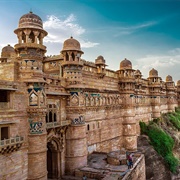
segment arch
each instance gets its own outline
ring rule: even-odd
[[[47,164],[48,178],[57,179],[59,179],[61,175],[61,156],[60,147],[60,143],[58,139],[54,137],[53,137],[48,141],[47,146]]]

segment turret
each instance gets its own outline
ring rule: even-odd
[[[166,95],[168,99],[167,98],[168,111],[174,111],[176,106],[177,106],[177,96],[175,92],[176,88],[175,90],[175,85],[173,80],[171,76],[169,74],[166,78],[166,84],[165,82],[166,86]]]
[[[28,99],[27,110],[28,117],[27,121],[29,125],[28,140],[28,179],[47,179],[47,165],[46,161],[47,157],[47,137],[45,115],[46,117],[46,97],[43,86],[45,82],[43,78],[42,63],[44,55],[46,48],[43,44],[43,38],[48,34],[43,28],[43,24],[41,18],[31,12],[27,13],[20,18],[18,28],[14,31],[18,38],[18,44],[15,45],[15,50],[17,53],[17,61],[19,69],[18,70],[19,78],[18,76],[18,81],[23,83],[24,87],[26,85],[27,92],[26,94]]]
[[[63,60],[64,59],[61,65],[63,68],[63,77],[67,79],[67,87],[65,88],[83,88],[82,81],[82,70],[83,64],[81,60],[81,56],[83,53],[83,51],[81,49],[80,44],[77,40],[72,37],[70,37],[70,38],[64,41],[63,48],[61,52],[63,56]]]
[[[120,64],[120,70],[118,71],[119,75],[119,85],[120,89],[119,90],[121,94],[123,101],[124,112],[123,115],[123,125],[124,147],[129,151],[134,151],[137,149],[136,124],[134,104],[134,94],[135,84],[134,71],[136,71],[132,69],[132,65],[131,61],[130,61],[125,58]]]
[[[151,101],[152,111],[152,116],[150,117],[155,118],[161,117],[160,116],[160,98],[161,82],[161,77],[158,76],[158,71],[153,68],[153,69],[149,71],[148,84],[150,97]]]
[[[43,81],[42,72],[42,63],[44,55],[46,51],[46,46],[43,45],[43,39],[47,34],[47,33],[43,28],[43,23],[40,17],[35,14],[32,13],[32,12],[28,12],[30,13],[24,15],[20,18],[18,28],[13,32],[17,34],[18,40],[18,44],[15,45],[15,50],[17,53],[18,58],[17,58],[19,66],[19,79],[26,82],[30,81],[30,82],[34,81],[39,82],[45,82]]]
[[[98,56],[96,60],[95,59],[95,64],[97,68],[97,73],[99,76],[100,77],[104,77],[106,73],[105,67],[108,66],[104,63],[106,63],[104,57],[102,56]]]

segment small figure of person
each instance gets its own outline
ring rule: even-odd
[[[87,180],[87,177],[84,175],[83,174],[82,180]]]
[[[132,154],[130,154],[129,157],[130,168],[133,168],[133,161]]]
[[[128,169],[131,169],[130,158],[129,154],[128,156],[127,154],[127,163]]]

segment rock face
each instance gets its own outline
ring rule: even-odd
[[[150,145],[148,141],[148,137],[143,135],[138,137],[138,150],[145,154],[146,175],[146,180],[171,180],[171,173],[165,165],[165,163],[163,159],[153,148],[154,147]]]

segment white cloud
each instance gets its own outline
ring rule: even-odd
[[[96,46],[100,43],[92,42],[88,41],[90,40],[84,40],[82,37],[82,36],[86,31],[84,28],[79,25],[76,21],[76,17],[72,14],[70,14],[67,18],[63,19],[55,16],[53,15],[47,16],[47,20],[46,21],[45,20],[43,25],[45,30],[47,30],[48,34],[48,35],[44,40],[45,43],[62,43],[71,36],[72,36],[80,42],[82,47],[87,48]]]
[[[176,80],[180,79],[180,70],[179,72],[180,65],[180,48],[178,48],[168,51],[166,55],[147,55],[144,57],[136,60],[136,65],[132,68],[136,69],[140,69],[142,73],[145,77],[148,77],[148,72],[153,68],[154,68],[159,71],[159,76],[163,78],[164,80],[167,75],[171,75],[173,77],[174,81],[178,81]]]

